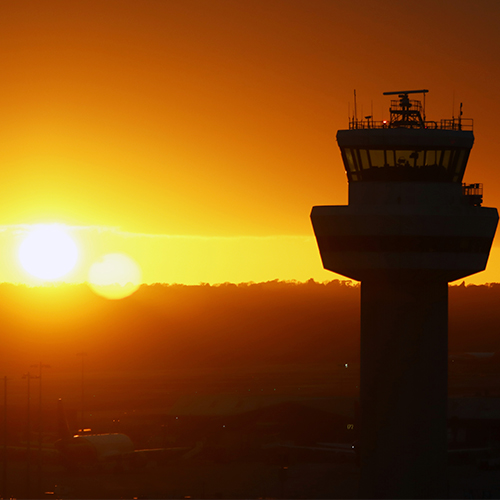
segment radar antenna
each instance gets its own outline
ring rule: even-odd
[[[425,94],[429,91],[426,89],[420,90],[396,91],[384,92],[383,95],[398,95],[399,100],[391,100],[390,115],[391,113],[390,128],[425,128],[425,118],[422,117],[422,111],[425,113],[419,100],[410,100],[408,96],[410,94],[422,93],[425,101]]]

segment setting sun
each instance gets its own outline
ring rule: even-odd
[[[78,251],[75,243],[60,225],[38,225],[33,229],[23,241],[19,248],[19,259],[23,268],[30,274],[38,278],[45,280],[54,280],[60,278],[65,275],[73,269],[78,259]]]
[[[115,300],[129,296],[137,290],[141,282],[141,272],[140,268],[132,258],[124,254],[116,253],[111,253],[103,256],[90,267],[88,277],[90,286],[97,294],[109,299]]]

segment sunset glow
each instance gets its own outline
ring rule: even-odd
[[[140,264],[143,282],[217,283],[275,279],[326,280],[338,277],[323,270],[308,216],[313,205],[342,205],[347,203],[347,181],[335,136],[353,114],[353,90],[357,91],[357,115],[387,121],[390,102],[382,92],[407,88],[428,88],[425,113],[431,121],[456,115],[463,101],[463,116],[474,118],[476,142],[471,154],[465,182],[484,182],[484,206],[497,206],[500,195],[500,176],[494,151],[499,108],[489,89],[500,75],[498,60],[498,3],[480,1],[480,8],[461,0],[449,5],[424,0],[416,10],[388,0],[379,8],[368,2],[276,0],[251,2],[122,0],[69,2],[50,0],[40,3],[3,1],[0,19],[3,37],[1,59],[4,75],[0,95],[2,114],[0,161],[3,170],[0,227],[28,227],[49,221],[77,228],[83,239],[76,242],[82,257],[66,279],[82,282],[94,261],[107,253],[127,253]],[[12,265],[11,241],[3,246],[0,274],[6,281],[40,283]],[[394,16],[407,11],[420,31],[393,23]],[[486,272],[470,279],[489,279],[486,273],[497,269],[495,246]],[[442,63],[459,53],[461,65]],[[346,20],[356,20],[356,42],[352,44],[352,25]],[[467,37],[459,36],[456,27],[466,27]],[[498,270],[490,278],[500,280]]]

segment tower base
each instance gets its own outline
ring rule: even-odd
[[[360,386],[361,426],[360,446],[361,462],[360,498],[447,498],[447,477],[447,338],[448,316],[448,283],[443,280],[420,279],[417,275],[396,275],[391,277],[381,274],[379,278],[364,279],[361,284],[361,382]]]

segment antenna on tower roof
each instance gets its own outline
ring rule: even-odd
[[[426,89],[422,89],[424,90],[415,90],[403,91],[399,91],[383,92],[383,95],[404,95],[418,93],[422,93],[424,94],[430,92]]]
[[[390,126],[391,128],[398,127],[425,128],[425,94],[429,91],[426,89],[420,90],[394,91],[388,92],[384,92],[383,95],[398,95],[400,101],[392,100],[390,109],[391,119]],[[409,99],[408,94],[422,93],[424,97],[424,109],[419,101]]]
[[[354,119],[356,123],[357,121],[357,110],[356,93],[356,89],[354,89]]]

